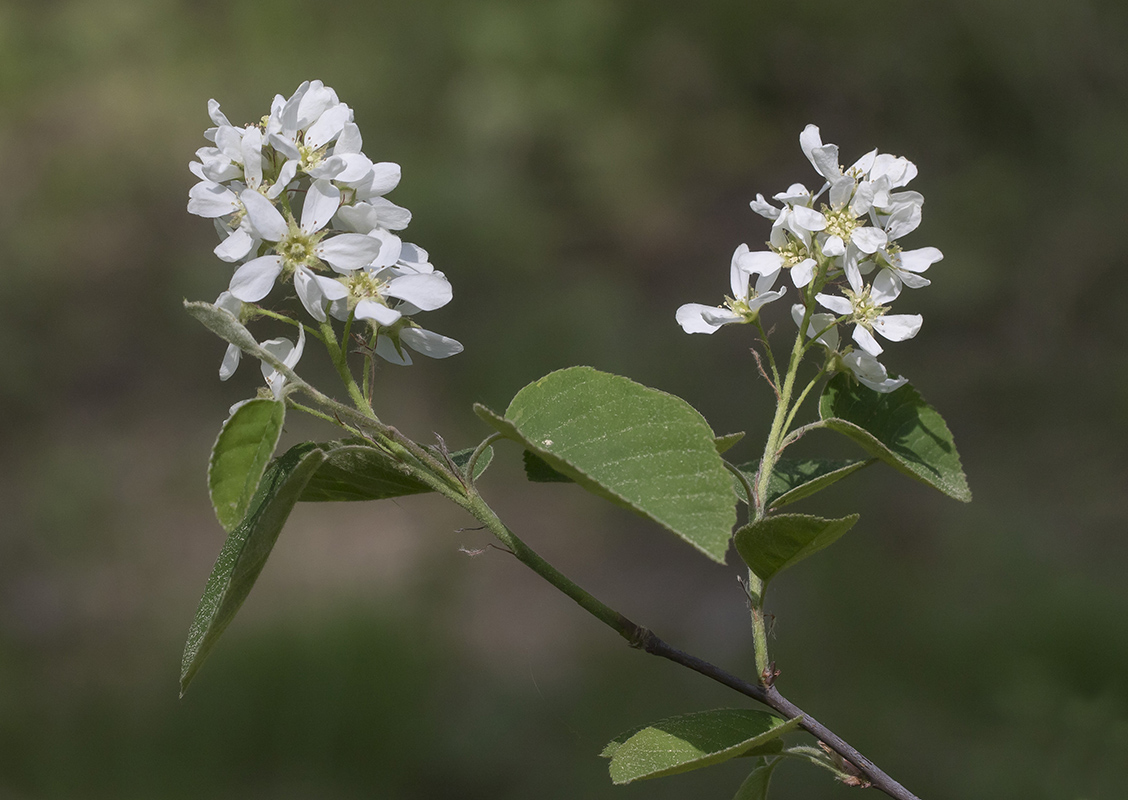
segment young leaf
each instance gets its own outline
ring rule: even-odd
[[[212,450],[208,472],[209,494],[218,519],[223,528],[229,532],[242,520],[274,451],[281,434],[285,413],[285,404],[277,400],[258,398],[242,404],[225,422]]]
[[[745,432],[737,432],[713,438],[718,454],[723,454],[734,446],[745,437]]]
[[[906,474],[960,501],[970,502],[971,494],[952,435],[941,417],[909,383],[892,393],[882,394],[850,381],[844,372],[828,382],[820,399],[819,410],[824,426],[848,436],[871,454]]]
[[[829,545],[847,532],[858,520],[857,514],[842,519],[830,520],[812,516],[795,514],[785,514],[768,517],[749,524],[738,530],[734,536],[734,542],[738,553],[751,570],[766,584],[780,571],[793,565]]]
[[[698,412],[680,398],[589,367],[574,367],[555,372],[525,387],[516,395],[502,418],[480,405],[474,410],[498,431],[521,444],[553,469],[587,489],[666,527],[716,561],[723,562],[736,516],[731,480],[718,454],[712,430]]]
[[[768,791],[771,778],[775,768],[780,762],[778,758],[756,768],[752,772],[741,785],[733,799],[734,800],[766,800],[768,796]]]
[[[778,508],[809,496],[823,489],[862,468],[874,463],[876,459],[863,460],[809,459],[781,459],[777,461],[768,486],[767,507]],[[737,467],[754,486],[759,462],[750,462]],[[734,481],[734,488],[740,501],[745,501],[745,490]]]
[[[300,498],[301,502],[355,501],[377,500],[429,492],[432,488],[403,471],[391,457],[361,439],[320,444],[327,454],[326,461],[308,483]],[[475,466],[475,477],[481,476],[492,460],[493,450],[487,446]],[[449,454],[456,466],[463,467],[473,452],[473,448]]]
[[[190,630],[183,656],[180,682],[182,695],[212,649],[247,597],[263,567],[285,522],[310,478],[324,462],[326,454],[313,443],[304,443],[294,447],[270,464],[243,520],[228,536],[209,578]]]
[[[611,758],[610,773],[614,784],[623,784],[638,780],[671,775],[716,764],[742,755],[796,728],[801,719],[785,720],[764,712],[742,709],[719,709],[676,716],[624,733],[608,744],[601,755]]]

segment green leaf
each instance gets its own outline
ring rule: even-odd
[[[319,444],[327,453],[327,460],[308,483],[299,500],[304,502],[361,501],[385,499],[428,492],[432,489],[426,484],[404,472],[392,458],[365,441],[356,439]],[[481,475],[492,461],[493,447],[486,447],[475,466],[475,478]],[[475,449],[471,448],[449,454],[456,467],[463,468]]]
[[[713,438],[718,454],[723,454],[734,446],[745,437],[745,432],[737,432]]]
[[[313,443],[303,443],[294,447],[270,464],[251,502],[248,514],[227,538],[210,576],[190,630],[183,656],[180,682],[182,695],[212,649],[245,600],[262,570],[284,524],[308,481],[325,460],[325,453]]]
[[[752,571],[766,584],[779,572],[795,564],[829,545],[847,532],[858,520],[857,514],[842,519],[830,520],[812,516],[795,514],[782,514],[768,517],[740,528],[733,537],[737,552]]]
[[[780,761],[777,759],[754,769],[741,785],[733,799],[734,800],[766,800],[772,774]]]
[[[673,717],[624,733],[608,744],[600,755],[611,758],[610,773],[614,784],[623,784],[637,780],[671,775],[716,764],[742,755],[796,728],[801,718],[786,721],[768,713],[744,709],[719,709]]]
[[[717,451],[713,433],[700,414],[680,398],[589,367],[574,367],[555,372],[525,387],[517,394],[502,417],[476,404],[475,413],[504,435],[518,442],[553,469],[591,491],[666,527],[716,561],[723,563],[736,515],[729,475]]]
[[[280,438],[285,415],[285,403],[276,400],[259,398],[243,403],[225,422],[212,450],[208,472],[209,494],[218,519],[223,528],[229,532],[242,520]]]
[[[863,460],[849,459],[845,460],[829,459],[781,459],[777,461],[769,482],[767,504],[768,508],[778,508],[809,496],[821,490],[864,467],[874,463],[876,459]],[[758,461],[739,465],[738,468],[754,486],[759,465]],[[746,501],[744,487],[734,480],[734,489],[742,503]]]
[[[553,469],[549,464],[527,449],[523,454],[523,458],[527,479],[532,482],[546,482],[575,483],[572,479],[566,475]],[[745,435],[744,431],[713,438],[718,454],[722,454],[739,442]],[[743,500],[743,491],[738,493]]]
[[[906,474],[960,501],[969,502],[972,496],[952,436],[943,419],[909,383],[889,394],[878,393],[852,381],[843,372],[828,382],[820,399],[819,410],[824,426],[848,436],[871,454]]]
[[[545,461],[530,451],[526,449],[523,453],[523,461],[527,479],[532,482],[542,482],[575,483],[570,477],[556,470]]]

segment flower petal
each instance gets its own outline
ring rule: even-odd
[[[452,298],[452,288],[446,278],[435,274],[422,274],[418,275],[407,275],[394,278],[388,284],[384,292],[389,296],[407,301],[423,311],[435,310],[449,303]]]
[[[302,210],[301,229],[307,234],[312,234],[319,231],[327,225],[339,208],[341,201],[340,190],[327,180],[315,180],[311,185],[306,195],[305,203]]]
[[[256,302],[262,299],[269,293],[282,270],[282,260],[280,256],[272,255],[254,259],[239,267],[232,277],[229,288],[230,293],[235,297],[244,302]]]
[[[247,188],[239,195],[246,212],[247,218],[257,234],[262,238],[272,242],[279,242],[288,234],[288,226],[282,215],[271,201],[258,192]]]
[[[943,254],[936,247],[926,247],[914,250],[904,251],[898,254],[896,266],[900,269],[916,273],[924,272],[934,263],[942,260]]]
[[[401,318],[401,313],[373,300],[363,299],[357,303],[354,314],[357,319],[365,319],[374,321],[380,325],[389,326],[393,324]]]
[[[372,237],[356,233],[344,233],[322,240],[314,249],[315,254],[339,272],[346,273],[371,264],[381,253],[381,243]]]
[[[229,263],[234,263],[246,257],[257,245],[259,241],[243,228],[239,228],[233,232],[212,251],[222,260]]]
[[[373,165],[373,169],[369,182],[358,188],[358,199],[369,201],[385,194],[396,188],[401,179],[401,169],[399,165],[393,162],[378,162]]]
[[[913,338],[920,330],[922,323],[922,315],[917,314],[913,315],[886,315],[875,319],[872,324],[874,329],[888,340],[895,341],[902,341]]]
[[[855,229],[851,234],[851,242],[863,253],[870,256],[886,245],[888,238],[886,232],[880,228],[869,226],[863,226]]]
[[[346,123],[352,120],[353,112],[345,103],[340,103],[328,109],[318,117],[317,121],[310,125],[306,133],[304,141],[307,147],[316,150],[327,144],[341,134]]]
[[[852,334],[852,338],[862,349],[875,356],[880,355],[883,351],[882,347],[868,330],[858,323],[854,328]]]
[[[823,294],[816,294],[816,299],[819,304],[840,316],[853,314],[853,305],[847,298],[839,296]]]
[[[819,212],[804,206],[794,206],[792,209],[791,219],[797,226],[805,231],[812,232],[823,231],[826,227],[827,223],[825,217]]]
[[[311,270],[304,266],[298,268],[294,273],[294,285],[301,303],[314,319],[320,322],[327,321],[325,306],[327,301]]]
[[[871,300],[880,305],[888,304],[897,298],[901,292],[902,288],[901,278],[894,270],[885,268],[879,271],[872,283]]]
[[[705,315],[709,314],[710,321],[716,318],[716,312],[723,310],[719,308],[696,303],[680,305],[676,313],[676,320],[686,333],[699,333],[712,334],[725,323],[707,321]]]
[[[240,362],[242,353],[236,345],[230,344],[226,350],[219,369],[219,377],[221,381],[226,381],[234,374]]]
[[[397,349],[394,343],[389,336],[383,335],[378,337],[375,349],[376,354],[387,361],[391,363],[403,366],[407,366],[412,364],[412,360],[409,354],[405,351]]]
[[[433,358],[447,358],[463,351],[463,345],[456,340],[421,328],[404,328],[400,333],[401,342],[418,352]]]
[[[762,194],[757,194],[755,200],[750,202],[750,206],[753,211],[762,217],[773,220],[779,216],[781,210],[766,201]]]
[[[205,180],[193,185],[189,192],[188,212],[206,218],[214,218],[221,217],[239,210],[238,197],[229,189],[212,181]]]
[[[804,287],[810,283],[814,276],[817,268],[817,261],[808,257],[791,268],[790,272],[793,283],[798,288]]]

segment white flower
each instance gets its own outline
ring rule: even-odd
[[[742,243],[734,252],[730,265],[730,280],[733,296],[726,299],[725,306],[715,307],[694,303],[681,305],[676,313],[676,319],[686,333],[704,333],[711,334],[723,326],[734,323],[749,323],[755,320],[762,306],[784,295],[786,287],[774,292],[772,288],[781,268],[782,260],[771,253],[750,253],[748,246]],[[751,275],[758,273],[759,277],[753,290],[750,285]]]
[[[269,143],[287,158],[295,162],[298,169],[315,179],[329,179],[338,177],[349,165],[343,156],[327,154],[328,145],[341,135],[347,123],[352,121],[352,111],[347,105],[340,103],[335,92],[320,81],[304,82],[289,99],[281,103],[277,97],[266,127]]]
[[[253,229],[260,238],[275,243],[275,254],[262,256],[245,263],[233,275],[230,288],[232,294],[245,302],[257,302],[269,293],[275,281],[284,271],[292,274],[299,297],[308,312],[319,321],[325,321],[325,305],[346,295],[345,289],[338,281],[316,274],[323,260],[339,273],[346,274],[370,263],[379,255],[380,242],[366,235],[347,233],[327,238],[321,233],[340,205],[340,191],[327,180],[316,180],[307,192],[300,225],[292,220],[288,222],[269,200],[257,192],[247,189],[240,196]]]
[[[334,300],[329,312],[338,319],[346,320],[351,312],[357,319],[368,320],[380,326],[387,327],[394,325],[404,316],[440,308],[452,300],[452,289],[444,274],[433,270],[429,273],[401,272],[392,268],[359,270],[344,279],[345,295]]]
[[[273,339],[262,342],[261,346],[291,370],[295,367],[301,356],[304,349],[305,339],[304,327],[298,326],[299,336],[296,346],[290,339],[282,338]],[[276,399],[283,399],[283,389],[287,380],[285,375],[264,361],[261,364],[261,371],[268,385]]]
[[[447,358],[463,351],[463,344],[453,339],[419,327],[406,326],[386,331],[381,331],[378,335],[375,347],[376,354],[391,363],[403,366],[412,365],[412,359],[404,349],[404,345],[419,353],[436,359]]]
[[[930,285],[930,281],[920,274],[927,270],[930,266],[943,258],[943,254],[937,248],[927,247],[909,251],[901,251],[895,247],[891,247],[878,253],[877,262],[880,270],[873,280],[874,291],[892,299],[898,297],[904,285],[910,288],[920,288]]]
[[[886,369],[869,353],[862,350],[855,350],[841,357],[841,362],[855,378],[864,385],[879,393],[891,393],[908,382],[905,377],[890,378]]]
[[[888,315],[888,307],[882,304],[890,298],[878,296],[867,287],[861,294],[844,288],[845,297],[817,293],[816,298],[820,305],[841,316],[848,317],[846,321],[855,325],[851,336],[857,344],[873,356],[880,355],[884,350],[872,334],[876,332],[891,341],[902,341],[912,338],[919,332],[922,322],[921,315]]]

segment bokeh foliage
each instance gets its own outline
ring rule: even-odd
[[[1116,283],[1123,270],[1121,188],[1128,180],[1128,7],[1115,0],[700,3],[583,0],[347,3],[61,0],[0,5],[0,151],[6,155],[0,206],[0,502],[0,793],[20,797],[638,797],[731,796],[744,775],[726,768],[639,786],[611,787],[598,751],[611,735],[651,719],[733,703],[723,692],[629,650],[494,551],[469,560],[456,551],[487,541],[430,497],[383,503],[379,514],[310,506],[295,515],[251,601],[192,695],[176,701],[178,646],[222,534],[209,509],[203,463],[228,405],[253,393],[253,367],[223,385],[214,378],[223,348],[181,311],[180,298],[212,300],[227,283],[209,225],[183,211],[210,96],[236,121],[264,114],[271,96],[318,76],[354,107],[370,156],[402,163],[405,182],[390,196],[416,213],[408,238],[426,247],[454,284],[455,300],[434,322],[468,348],[457,359],[380,372],[385,417],[421,440],[437,430],[459,448],[489,432],[469,411],[473,400],[502,409],[520,386],[559,367],[586,363],[686,397],[718,431],[750,430],[733,458],[751,458],[769,407],[738,330],[687,338],[672,320],[678,303],[719,299],[733,247],[768,235],[746,201],[810,177],[795,138],[812,121],[849,156],[876,147],[914,159],[927,203],[920,241],[945,251],[916,307],[926,326],[888,358],[942,412],[956,436],[977,500],[965,507],[870,468],[796,510],[831,517],[861,511],[852,535],[773,582],[774,651],[787,692],[924,797],[1116,799],[1128,743],[1128,595],[1125,591],[1126,374]],[[536,548],[664,637],[736,670],[750,669],[751,651],[734,569],[691,563],[682,545],[566,486],[523,484],[519,453],[502,450],[484,486]],[[782,768],[775,790],[815,799],[850,791]],[[286,437],[319,434],[288,419]]]

